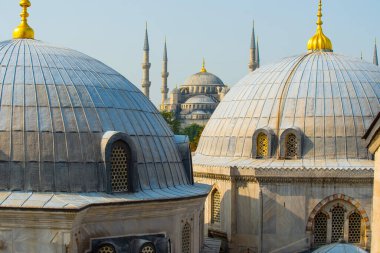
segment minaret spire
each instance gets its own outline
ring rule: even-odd
[[[161,104],[163,108],[164,104],[168,97],[168,92],[169,90],[167,84],[167,79],[169,75],[168,70],[168,63],[167,50],[167,46],[166,37],[165,39],[163,56],[162,75],[162,84],[161,91],[162,97]]]
[[[373,64],[377,65],[378,67],[379,65],[378,57],[377,48],[377,42],[375,38],[374,52],[373,59]]]
[[[34,39],[34,31],[28,24],[27,19],[29,16],[29,14],[27,10],[31,5],[30,1],[28,0],[21,0],[20,3],[21,8],[22,6],[22,11],[20,15],[21,19],[21,23],[19,24],[17,28],[14,29],[13,34],[13,38],[16,39]]]
[[[257,52],[256,48],[255,35],[254,24],[254,20],[253,23],[251,38],[250,53],[250,59],[248,67],[250,72],[254,71],[257,67],[257,57],[256,52]]]
[[[151,83],[149,79],[149,72],[151,65],[151,64],[149,61],[149,46],[148,33],[147,24],[146,22],[145,37],[143,51],[143,59],[142,68],[143,72],[142,81],[141,86],[142,84],[142,90],[145,96],[149,98],[149,89],[151,85]]]
[[[259,40],[257,36],[256,54],[255,52],[256,56],[256,60],[257,68],[261,67],[260,66],[260,60],[259,45]]]

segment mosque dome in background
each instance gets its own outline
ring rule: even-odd
[[[192,75],[186,79],[184,83],[181,87],[194,86],[224,86],[223,82],[220,78],[213,74],[206,71],[205,64],[203,61],[203,65],[201,71],[197,73]]]
[[[144,189],[160,188],[189,184],[178,148],[174,140],[173,134],[154,106],[134,85],[121,75],[101,62],[74,50],[53,46],[37,40],[27,39],[15,39],[0,43],[1,77],[0,144],[0,183],[0,189],[7,190],[86,192],[107,191],[107,175],[102,164],[106,161],[104,150],[107,140],[113,139],[115,134],[124,134],[128,139],[136,171],[128,183],[137,191]]]

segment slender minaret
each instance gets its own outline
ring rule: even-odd
[[[256,52],[255,54],[256,56],[256,60],[255,58],[257,67],[258,69],[260,66],[260,60],[259,45],[259,40],[257,36]]]
[[[378,59],[377,48],[377,43],[375,38],[374,54],[373,59],[373,64],[377,65],[378,67],[379,65]]]
[[[254,27],[254,23],[253,21],[253,25],[251,37],[250,54],[250,59],[248,67],[250,72],[254,71],[257,67],[256,56],[256,49],[255,34]]]
[[[151,83],[149,79],[149,69],[150,71],[151,64],[149,61],[149,43],[148,36],[147,23],[146,25],[145,34],[145,38],[143,51],[143,59],[142,68],[143,72],[142,81],[141,86],[142,84],[142,90],[144,94],[148,99],[149,97],[149,89],[151,85]]]
[[[162,96],[161,105],[163,106],[168,96],[168,92],[169,90],[167,84],[167,79],[169,75],[168,70],[168,63],[167,50],[166,37],[165,40],[163,56],[162,75],[162,83],[161,92]]]

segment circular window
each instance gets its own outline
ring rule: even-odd
[[[114,253],[116,252],[113,246],[109,245],[105,245],[101,246],[98,250],[97,253]]]
[[[154,253],[156,252],[153,246],[154,245],[145,245],[141,248],[140,253]]]

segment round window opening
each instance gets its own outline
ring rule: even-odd
[[[103,245],[105,246],[101,246],[98,250],[97,253],[114,253],[116,252],[113,246],[109,245]]]
[[[145,245],[141,248],[140,253],[156,253],[156,252],[153,246],[151,245]]]

